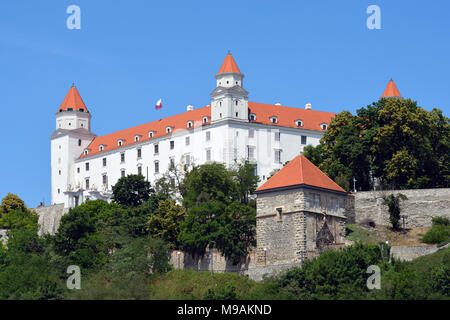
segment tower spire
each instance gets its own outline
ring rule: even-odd
[[[225,58],[220,69],[219,70],[218,74],[225,73],[241,73],[233,57],[230,52],[230,50],[228,50],[228,53]]]
[[[386,87],[382,96],[382,98],[394,97],[401,98],[403,98],[402,97],[397,87],[392,79],[393,78],[391,78]]]

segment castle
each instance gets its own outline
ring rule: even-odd
[[[216,76],[216,88],[211,94],[211,105],[196,109],[192,105],[187,106],[186,112],[102,136],[96,136],[91,130],[91,114],[75,86],[71,87],[56,114],[56,130],[51,136],[51,204],[64,204],[65,208],[75,207],[87,200],[101,199],[109,201],[112,195],[112,186],[122,177],[128,174],[141,174],[152,184],[166,172],[170,166],[178,166],[186,170],[191,166],[213,161],[222,162],[229,168],[242,159],[255,165],[256,174],[260,177],[261,184],[265,183],[274,169],[280,169],[283,164],[301,153],[306,145],[317,145],[322,137],[335,113],[312,110],[311,104],[306,104],[305,108],[286,107],[279,104],[267,104],[248,101],[248,93],[243,87],[244,76],[239,69],[232,55],[228,52]]]

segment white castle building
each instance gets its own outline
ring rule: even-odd
[[[98,199],[110,200],[113,186],[119,178],[129,174],[141,174],[153,184],[173,165],[187,167],[214,161],[223,163],[229,168],[242,159],[255,164],[255,169],[260,178],[261,185],[266,181],[274,169],[280,169],[284,163],[301,153],[306,145],[317,145],[322,137],[335,113],[312,110],[309,103],[304,108],[286,107],[279,104],[265,104],[248,101],[248,92],[242,87],[244,78],[231,54],[228,54],[215,78],[217,87],[211,94],[211,105],[196,109],[189,105],[186,112],[98,137],[91,130],[91,114],[84,103],[76,87],[72,86],[56,114],[56,130],[51,136],[51,194],[52,204],[64,204],[64,208],[74,207],[87,200]]]

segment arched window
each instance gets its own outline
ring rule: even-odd
[[[149,138],[153,138],[154,134],[154,131],[150,131],[148,134]]]
[[[166,126],[166,133],[171,133],[172,131],[172,127],[168,126],[167,128]]]
[[[252,113],[250,113],[249,116],[249,120],[254,121],[256,120],[256,114]]]
[[[103,151],[104,149],[104,145],[100,145],[99,147],[99,151]]]
[[[206,124],[208,122],[208,118],[209,117],[205,116],[203,118],[203,124]]]
[[[192,128],[193,126],[193,121],[188,121],[187,124],[187,128]]]
[[[118,145],[119,147],[123,145],[123,140],[121,139],[119,140],[118,141]]]
[[[297,127],[302,127],[303,125],[303,121],[301,120],[295,120],[295,123]]]
[[[322,123],[320,126],[322,130],[327,130],[328,126],[326,123]]]
[[[135,142],[138,142],[140,140],[141,136],[139,135],[135,135]]]
[[[275,124],[278,123],[278,118],[276,116],[272,116],[270,119],[271,122]]]

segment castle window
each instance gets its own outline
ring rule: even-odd
[[[120,154],[121,160],[122,163],[125,162],[125,153],[122,153]]]
[[[280,132],[275,132],[275,141],[280,141]]]
[[[84,155],[88,155],[88,150],[85,150],[84,153]]]
[[[83,123],[81,123],[81,127],[83,127]]]
[[[219,106],[222,106],[222,101],[220,101],[219,104]]]
[[[89,171],[89,162],[86,162],[85,165],[85,171]]]
[[[252,112],[249,116],[249,120],[254,121],[256,120],[256,115],[253,113]]]
[[[69,121],[68,125],[71,126],[71,123]]]
[[[307,136],[301,136],[301,143],[302,145],[306,145],[307,143]]]
[[[194,127],[193,126],[193,122],[192,121],[188,121],[187,123],[187,127],[190,128]]]
[[[125,169],[121,169],[121,177],[125,177]]]
[[[295,122],[296,126],[301,127],[303,126],[303,121],[301,120],[296,120]]]
[[[229,81],[227,81],[227,84],[229,84]]]
[[[152,132],[151,130],[148,134],[149,138],[153,138],[154,134],[153,130]]]
[[[78,146],[81,146],[81,139],[78,139]]]
[[[207,132],[206,133],[206,141],[210,141],[211,139],[211,132],[209,131]]]
[[[236,85],[238,85],[238,81],[236,81]]]
[[[173,169],[175,166],[175,162],[174,158],[170,158],[169,161],[169,169]]]
[[[170,149],[173,150],[174,148],[174,141],[172,141],[174,140],[170,141]]]
[[[104,146],[102,145],[99,146],[99,151],[103,151],[104,150]]]
[[[70,111],[73,111],[73,108],[69,108],[66,110]]]
[[[236,99],[235,103],[236,107],[238,105],[238,101]]]
[[[107,159],[105,158],[103,158],[102,161],[104,167],[106,167],[107,163]]]
[[[236,114],[236,117],[238,117],[238,112],[234,113]]]
[[[249,129],[249,138],[254,138],[254,129]]]
[[[80,173],[80,168],[78,167],[77,169],[77,173]]]
[[[208,121],[208,118],[209,117],[205,116],[203,118],[203,122],[205,125]]]
[[[206,161],[211,161],[211,149],[207,149],[206,152]]]
[[[102,174],[102,180],[103,186],[107,186],[108,183],[106,182],[108,181],[107,176],[105,173],[103,176]]]
[[[271,122],[275,124],[278,123],[278,120],[276,116],[272,116],[270,119]]]
[[[88,177],[85,181],[86,190],[88,190],[90,185],[89,180],[89,179]]]
[[[79,109],[80,112],[84,112],[84,109],[82,108]]]
[[[275,154],[274,155],[275,159],[275,163],[279,163],[277,164],[281,163],[281,151],[280,149],[276,149],[274,150]]]
[[[141,158],[142,154],[142,150],[143,149],[139,148],[137,150],[137,158]]]
[[[282,219],[282,208],[276,208],[278,221],[281,221]]]
[[[159,145],[158,144],[154,144],[154,153],[157,154],[159,153]]]
[[[59,170],[59,175],[61,175],[61,170]]]
[[[169,126],[167,127],[166,128],[166,133],[171,133],[172,129],[173,128]]]
[[[135,135],[135,142],[138,142],[139,141],[141,136],[139,135]]]
[[[60,194],[60,189],[58,189],[58,194]]]
[[[173,178],[171,178],[170,181],[171,186],[174,187],[175,185],[175,179]]]
[[[322,123],[320,126],[322,130],[327,130],[327,126],[328,127],[326,123]]]
[[[188,135],[185,139],[185,145],[188,146],[190,145],[190,138]]]
[[[138,175],[142,175],[142,166],[138,166],[137,170],[138,168]]]
[[[155,173],[159,173],[159,161],[155,161],[155,164],[154,162],[155,168],[154,166],[155,170]]]

